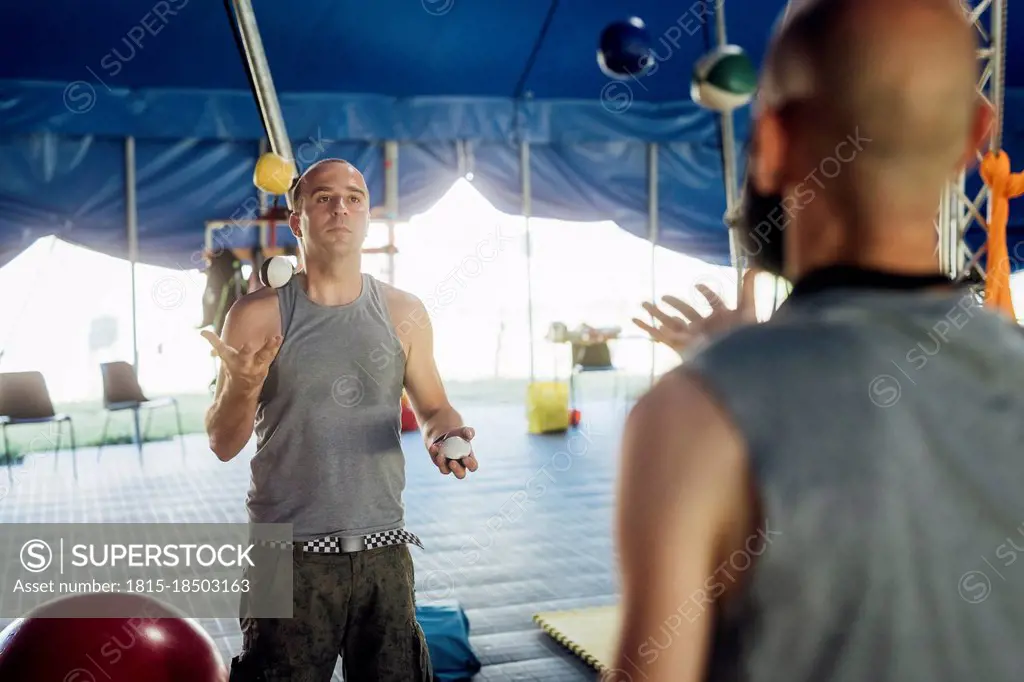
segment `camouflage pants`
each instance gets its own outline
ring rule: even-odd
[[[241,618],[243,643],[241,653],[232,660],[230,682],[330,682],[340,654],[346,682],[431,682],[432,670],[425,638],[416,620],[414,597],[414,570],[409,548],[403,544],[345,554],[319,554],[297,551],[293,554],[293,617],[289,619]]]

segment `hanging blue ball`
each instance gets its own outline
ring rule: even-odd
[[[627,20],[615,22],[607,26],[601,33],[597,55],[597,61],[604,74],[613,79],[623,80],[645,76],[654,66],[654,58],[651,47],[652,41],[643,21],[637,17],[632,17]]]

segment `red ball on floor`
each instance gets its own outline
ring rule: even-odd
[[[180,614],[158,601],[141,595],[110,593],[74,595],[51,601],[10,624],[0,635],[0,681],[9,682],[153,682],[228,682],[228,671],[211,637],[193,619],[181,618]],[[105,614],[138,614],[134,617],[101,617]]]

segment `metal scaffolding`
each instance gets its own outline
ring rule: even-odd
[[[985,251],[984,245],[973,254],[963,238],[975,224],[985,230],[992,207],[988,203],[988,187],[983,185],[973,200],[967,196],[965,172],[959,178],[948,185],[941,198],[936,225],[939,235],[939,260],[944,272],[955,278],[972,279],[984,281],[985,273],[979,262]],[[994,120],[988,149],[999,150],[1002,144],[1004,95],[1007,0],[960,0],[962,8],[977,30],[979,43],[980,73],[978,91],[993,106]],[[987,207],[986,216],[982,215],[982,207]]]

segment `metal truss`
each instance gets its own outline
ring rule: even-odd
[[[964,241],[965,235],[975,224],[985,230],[991,209],[988,203],[988,188],[984,184],[973,198],[967,196],[965,172],[947,186],[940,201],[936,225],[939,235],[938,253],[942,270],[954,278],[972,280],[982,285],[986,274],[979,262],[985,252],[984,245],[973,253]],[[989,146],[990,150],[999,150],[1002,145],[1004,98],[1007,0],[960,0],[961,7],[976,29],[980,46],[978,52],[980,71],[978,91],[992,107],[995,115]]]

